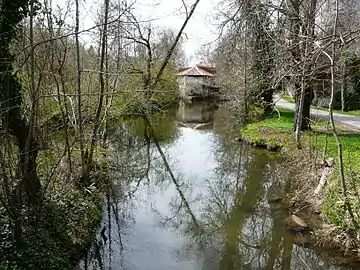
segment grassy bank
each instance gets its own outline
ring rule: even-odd
[[[247,125],[242,131],[243,140],[247,141],[250,144],[271,149],[279,149],[285,156],[298,158],[303,157],[310,167],[317,168],[323,159],[324,148],[327,144],[325,158],[330,157],[335,157],[335,167],[327,184],[323,191],[321,212],[325,218],[335,227],[339,229],[347,229],[352,227],[349,215],[345,208],[344,199],[341,192],[341,188],[337,158],[337,145],[331,131],[326,130],[327,123],[320,120],[314,120],[312,124],[313,130],[302,134],[302,150],[296,149],[295,137],[292,131],[293,119],[293,112],[281,109],[279,116],[277,113],[267,117],[258,122]],[[339,133],[343,148],[343,154],[345,166],[345,174],[350,201],[354,211],[357,222],[360,223],[360,200],[359,196],[360,186],[360,133],[349,131],[342,127],[338,127]],[[309,190],[313,192],[319,180],[319,176],[315,173],[311,176],[313,180],[302,179],[302,181],[309,181]],[[303,173],[308,173],[307,169],[303,167]]]

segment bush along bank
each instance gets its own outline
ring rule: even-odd
[[[296,149],[295,136],[292,131],[294,112],[282,109],[278,113],[274,113],[255,123],[249,124],[243,128],[241,140],[255,146],[280,151],[286,161],[281,174],[286,174],[287,184],[286,199],[278,201],[286,201],[290,212],[299,214],[314,231],[317,245],[344,257],[338,262],[343,263],[355,262],[360,263],[360,233],[355,226],[360,223],[360,133],[339,126],[338,131],[343,149],[343,155],[345,178],[347,186],[347,203],[343,193],[343,189],[340,179],[337,144],[331,130],[327,128],[327,122],[320,120],[313,120],[312,131],[302,132],[302,149]],[[353,213],[353,217],[349,213],[346,203],[350,206]]]
[[[15,239],[13,232],[14,223],[4,208],[0,208],[0,269],[42,269],[46,270],[57,269],[73,269],[92,244],[101,221],[102,215],[103,191],[108,180],[105,165],[98,165],[93,168],[90,178],[92,184],[86,187],[79,185],[80,174],[75,172],[70,175],[68,171],[60,169],[54,172],[54,177],[44,191],[44,198],[37,214],[30,211],[22,213],[22,240],[20,246]],[[50,152],[39,157],[40,165],[53,162]]]

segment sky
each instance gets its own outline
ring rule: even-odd
[[[214,41],[217,37],[216,28],[212,22],[212,15],[217,5],[218,0],[200,0],[200,1],[195,11],[184,32],[186,37],[184,47],[185,52],[190,61],[190,65],[195,63],[200,59],[196,59],[196,54],[201,47]],[[137,10],[140,16],[151,18],[157,17],[162,19],[157,20],[156,24],[161,27],[169,27],[178,31],[184,22],[185,14],[179,14],[185,10],[181,9],[182,5],[182,0],[140,0]],[[195,2],[194,0],[185,1],[191,4]],[[156,7],[153,3],[157,3]]]
[[[196,56],[197,52],[201,49],[202,46],[210,43],[216,40],[217,36],[216,29],[212,22],[212,16],[215,11],[218,4],[219,0],[200,0],[193,16],[187,25],[184,32],[186,38],[184,44],[185,53],[189,61],[189,64],[194,64],[200,60]],[[153,19],[152,24],[157,28],[172,28],[177,32],[183,24],[185,17],[182,0],[137,0],[134,6],[136,15],[140,18],[147,20],[148,19]],[[81,29],[87,29],[94,25],[94,21],[96,17],[97,8],[99,1],[91,0],[80,0],[81,4]],[[63,8],[65,1],[61,0],[53,0],[53,5],[58,5]],[[183,0],[191,6],[196,0]],[[87,42],[86,36],[82,36],[83,42]]]

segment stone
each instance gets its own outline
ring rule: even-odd
[[[327,167],[333,167],[335,163],[335,158],[331,157],[327,159],[326,158],[325,165]]]
[[[213,123],[211,122],[207,123],[203,123],[199,124],[194,127],[194,130],[200,130],[211,129],[213,127]]]
[[[306,230],[308,227],[304,220],[303,220],[297,216],[293,214],[285,219],[285,224],[287,229],[293,231],[300,232]]]
[[[272,194],[268,196],[268,202],[271,203],[279,203],[283,201],[284,199],[283,197],[275,194]]]

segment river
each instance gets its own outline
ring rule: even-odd
[[[164,112],[150,118],[154,136],[159,139],[162,156],[151,138],[151,133],[142,120],[132,120],[119,127],[110,139],[111,150],[110,166],[113,185],[109,190],[104,209],[103,220],[96,242],[84,260],[78,265],[78,269],[171,270],[292,269],[349,269],[332,265],[329,258],[305,244],[306,236],[297,235],[286,230],[284,223],[287,214],[280,205],[269,203],[268,199],[271,195],[282,191],[284,180],[279,173],[277,165],[282,162],[281,158],[264,150],[253,149],[233,139],[239,134],[239,124],[225,109],[206,103],[187,104],[181,103],[176,110]],[[167,169],[168,165],[171,169],[172,175]]]

